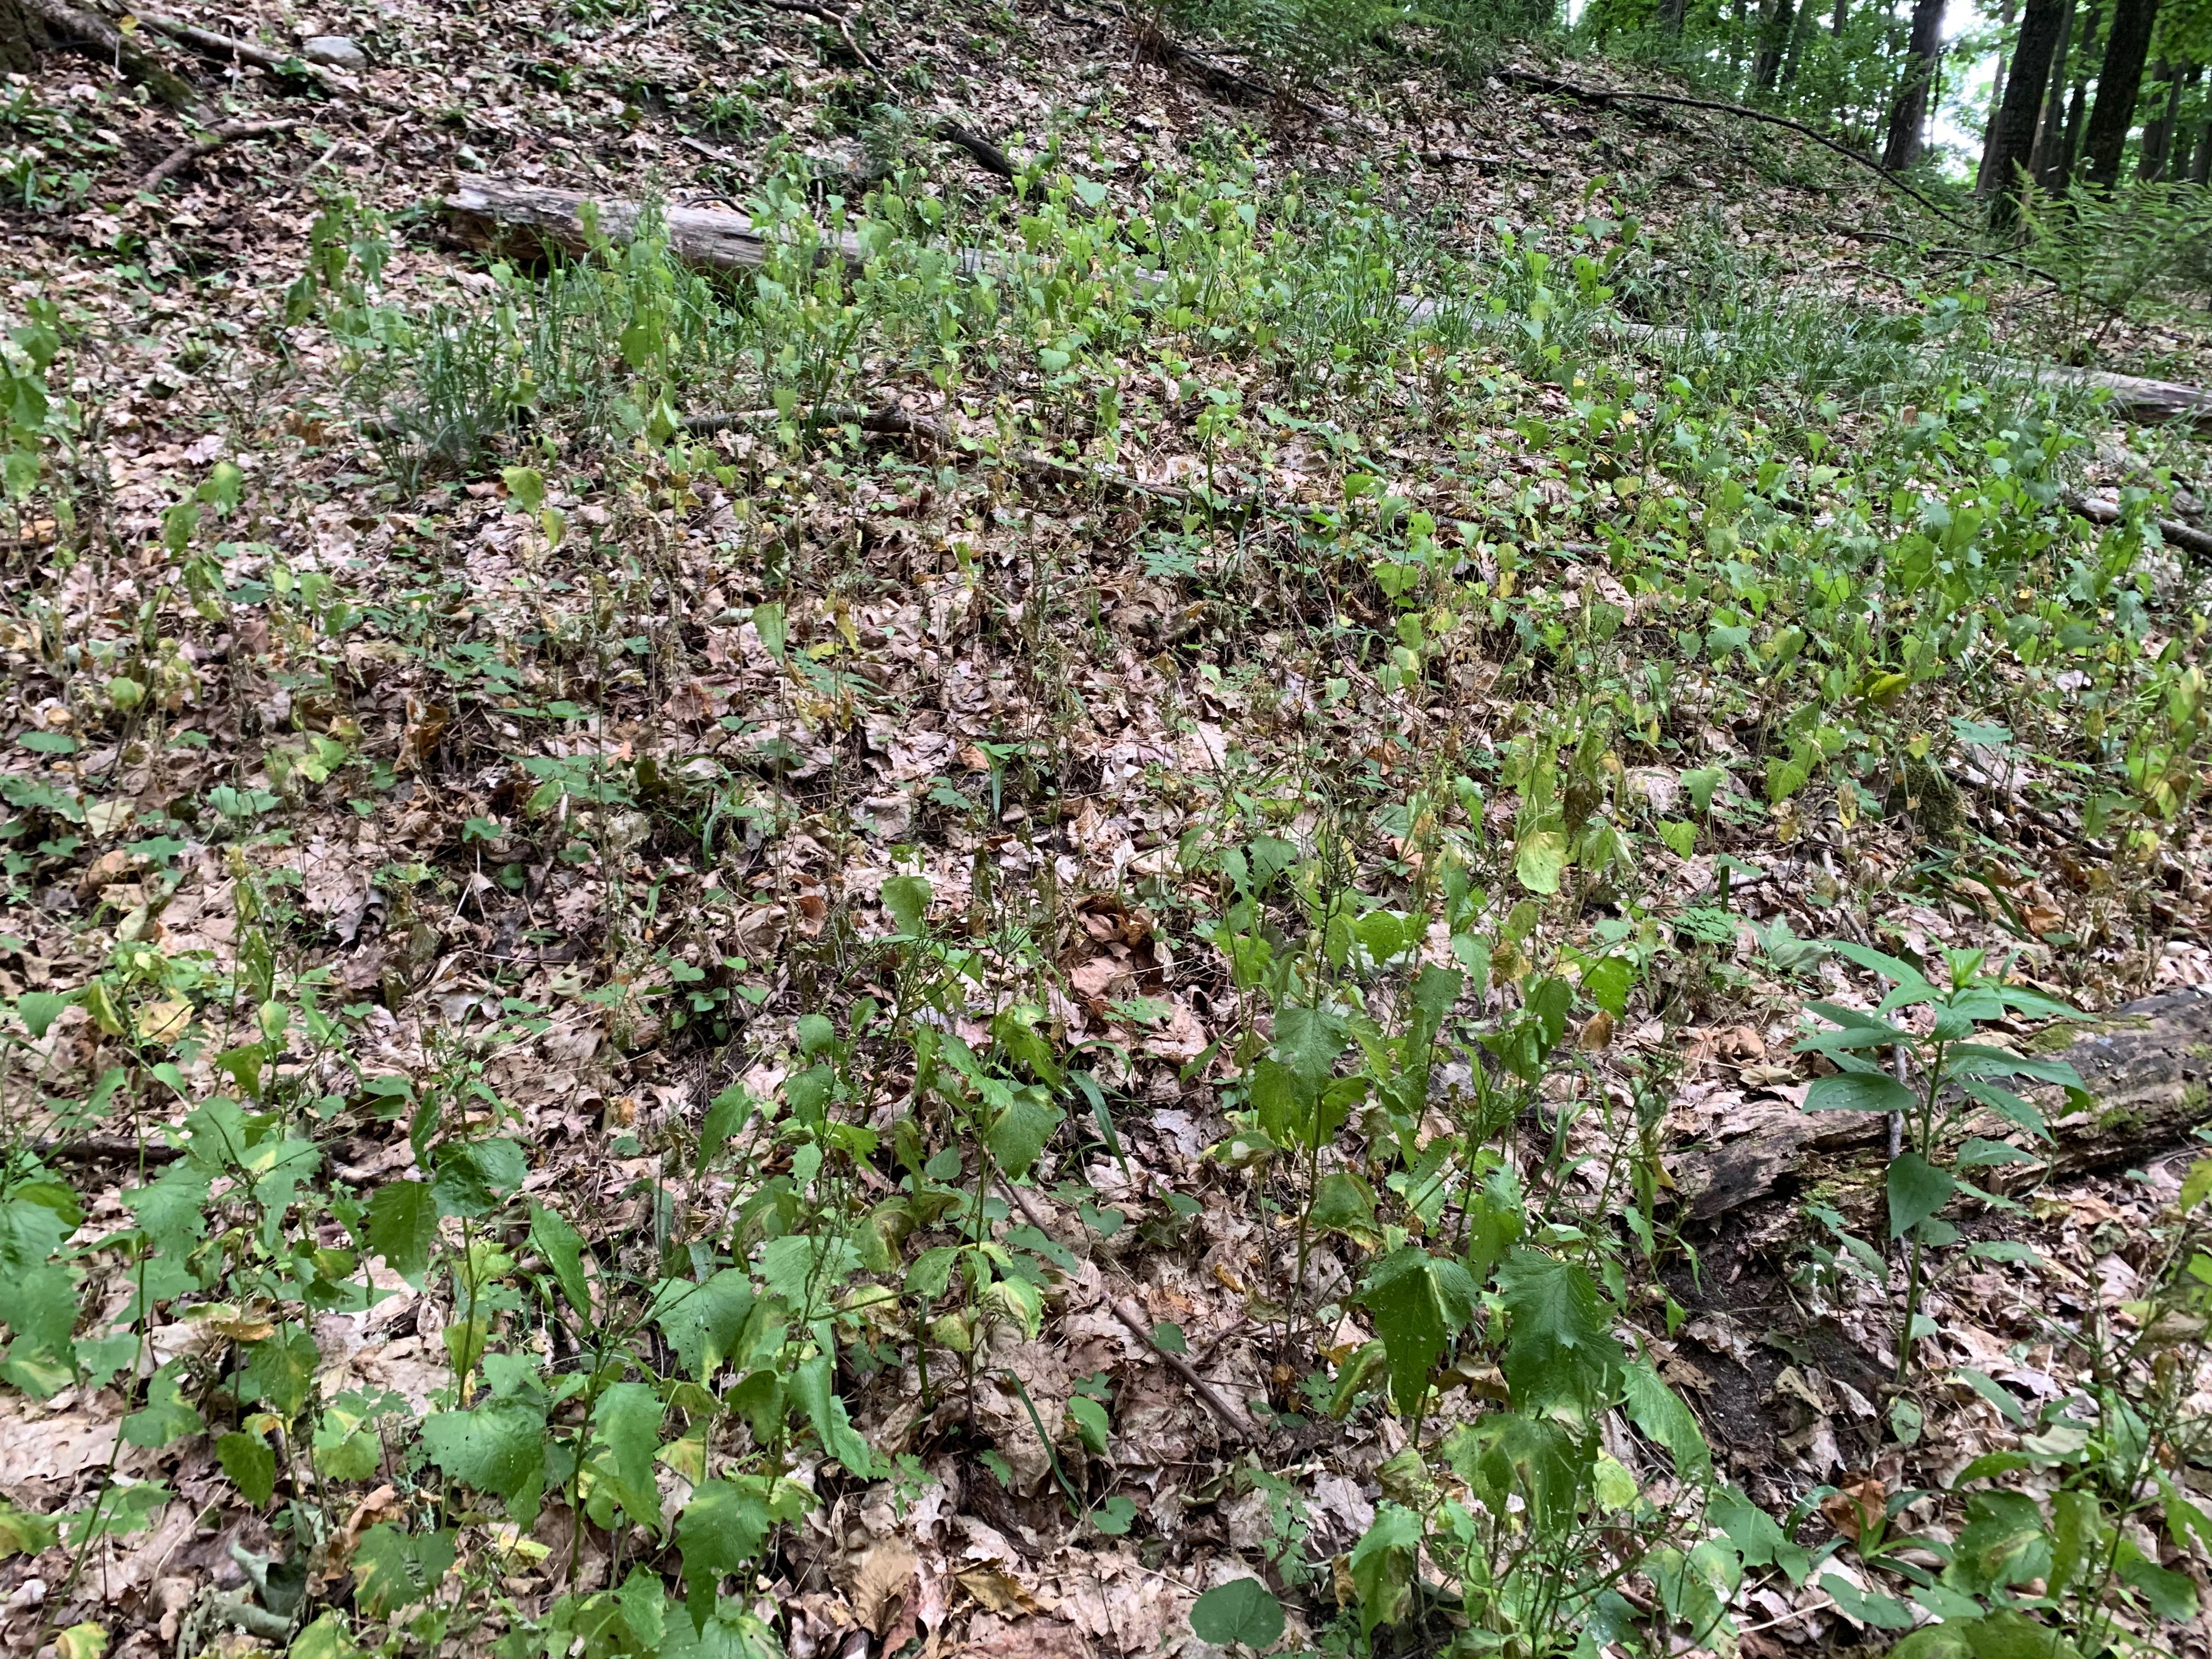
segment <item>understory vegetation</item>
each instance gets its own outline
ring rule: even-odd
[[[1376,156],[1328,167],[1212,108],[1172,156],[1120,153],[1136,94],[1030,127],[1004,195],[981,196],[924,144],[851,175],[763,130],[738,191],[764,255],[734,274],[680,260],[668,216],[703,195],[633,169],[638,231],[569,256],[459,252],[385,171],[294,176],[250,268],[159,266],[149,216],[82,260],[112,292],[16,269],[0,372],[9,745],[1,823],[0,1328],[0,1601],[25,1651],[643,1656],[1212,1651],[1543,1656],[1858,1650],[1940,1659],[2202,1652],[2212,1509],[2203,1332],[2212,1309],[2212,1174],[2201,1104],[2137,1136],[2090,1073],[2123,1004],[2205,986],[2203,452],[2188,426],[2117,426],[2109,387],[2046,371],[2128,341],[2184,368],[2203,207],[2189,191],[2026,203],[2019,239],[1949,257],[1870,243],[1839,288],[1816,222],[1791,246],[1638,165],[1624,128],[1602,173],[1469,219]],[[1244,43],[1268,75],[1361,81],[1395,30],[1447,42],[1418,71],[1475,85],[1540,19],[1507,12],[1206,3],[1163,9],[1166,27]],[[1762,1228],[1729,1232],[1692,1165],[1749,1133],[1783,1135]],[[831,15],[812,45],[881,138],[892,78]],[[118,343],[187,312],[149,370]],[[960,12],[984,45],[1051,20]],[[567,6],[580,41],[632,12]]]

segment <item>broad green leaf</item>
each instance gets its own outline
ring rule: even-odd
[[[1326,1174],[1316,1186],[1310,1212],[1310,1224],[1323,1231],[1373,1228],[1375,1221],[1373,1194],[1360,1177],[1348,1171],[1338,1170]]]
[[[1834,952],[1899,986],[1923,986],[1928,983],[1921,970],[1897,957],[1853,941],[1832,940],[1827,942]]]
[[[1110,1421],[1105,1407],[1097,1401],[1079,1395],[1069,1399],[1066,1408],[1067,1415],[1076,1424],[1079,1435],[1085,1446],[1094,1455],[1103,1456],[1108,1453],[1110,1433]]]
[[[1018,1180],[1026,1174],[1065,1116],[1061,1109],[1043,1089],[1030,1087],[1014,1091],[1010,1103],[994,1118],[984,1142],[1009,1180]]]
[[[2188,1577],[2136,1554],[2120,1565],[2119,1577],[2141,1595],[2144,1602],[2158,1618],[2176,1624],[2196,1619],[2199,1602],[2195,1585]]]
[[[152,1449],[164,1447],[187,1435],[199,1432],[204,1423],[199,1413],[182,1396],[181,1382],[185,1374],[182,1361],[172,1361],[157,1370],[148,1387],[146,1406],[125,1417],[120,1429],[121,1437],[132,1445]]]
[[[1846,1110],[1887,1113],[1909,1111],[1917,1107],[1917,1098],[1911,1089],[1891,1076],[1876,1073],[1844,1072],[1816,1079],[1809,1087],[1803,1104],[1806,1111]]]
[[[58,1517],[33,1513],[0,1499],[0,1562],[17,1554],[35,1555],[53,1546],[59,1535],[59,1522]]]
[[[1802,1584],[1811,1567],[1807,1552],[1791,1540],[1778,1522],[1733,1486],[1717,1488],[1710,1501],[1708,1512],[1715,1525],[1720,1528],[1747,1567],[1774,1565],[1794,1584]]]
[[[265,1506],[273,1497],[276,1471],[275,1453],[261,1435],[236,1431],[219,1437],[215,1448],[222,1468],[248,1502],[257,1508]]]
[[[2071,1585],[2084,1563],[2097,1551],[2103,1531],[2095,1495],[2084,1490],[2063,1488],[2051,1493],[2051,1565],[2046,1589],[2056,1596]]]
[[[421,1288],[437,1235],[439,1211],[429,1184],[416,1180],[394,1180],[376,1189],[367,1206],[362,1233],[363,1246],[371,1255],[381,1257],[413,1287]]]
[[[1362,1635],[1368,1636],[1380,1625],[1397,1623],[1403,1615],[1409,1601],[1417,1553],[1423,1532],[1419,1515],[1395,1503],[1386,1502],[1378,1508],[1374,1522],[1350,1553],[1349,1571],[1358,1600]]]
[[[517,1143],[503,1138],[493,1138],[440,1148],[431,1188],[441,1215],[477,1217],[490,1213],[507,1194],[520,1188],[528,1172],[526,1159]]]
[[[1519,841],[1515,854],[1515,873],[1521,884],[1529,891],[1545,896],[1557,894],[1567,860],[1567,845],[1565,835],[1560,830],[1546,829],[1531,831]]]
[[[1236,1578],[1204,1593],[1193,1604],[1188,1616],[1192,1630],[1203,1642],[1223,1646],[1237,1642],[1259,1652],[1279,1640],[1285,1626],[1285,1615],[1279,1600],[1255,1577]]]
[[[352,1557],[356,1604],[368,1617],[380,1619],[424,1600],[435,1592],[453,1565],[455,1553],[453,1531],[446,1530],[412,1535],[389,1523],[377,1523],[362,1534]]]
[[[1516,1249],[1499,1267],[1497,1276],[1508,1317],[1508,1334],[1503,1368],[1516,1410],[1585,1422],[1597,1412],[1626,1358],[1612,1332],[1612,1309],[1596,1282],[1583,1267],[1530,1249]]]
[[[2051,1549],[2042,1508],[2036,1499],[2017,1492],[1978,1491],[1968,1498],[1966,1522],[1956,1537],[1954,1559],[1946,1577],[1959,1589],[1978,1595],[2049,1575],[2051,1568]]]
[[[1985,1373],[1974,1368],[1962,1367],[1957,1372],[1976,1392],[1995,1407],[2007,1419],[2016,1425],[2024,1425],[2027,1419],[2026,1413],[2018,1402],[2003,1386]]]
[[[805,1413],[824,1449],[850,1472],[864,1480],[876,1478],[877,1461],[864,1438],[852,1426],[843,1402],[834,1391],[832,1357],[823,1353],[793,1369],[789,1376],[790,1396]]]
[[[1954,1194],[1957,1183],[1952,1176],[1931,1165],[1919,1152],[1908,1151],[1890,1163],[1885,1182],[1892,1238],[1901,1237],[1913,1227],[1935,1214]]]
[[[611,1386],[592,1408],[592,1425],[595,1436],[607,1454],[603,1471],[617,1500],[630,1519],[649,1528],[657,1528],[660,1519],[659,1498],[653,1472],[653,1457],[659,1447],[659,1430],[665,1412],[662,1401],[653,1389],[641,1383],[623,1382]]]
[[[930,883],[921,876],[910,874],[894,877],[884,882],[881,890],[881,902],[892,917],[899,934],[918,938],[923,933],[933,890]]]
[[[1474,1316],[1479,1290],[1463,1266],[1456,1261],[1433,1257],[1418,1246],[1407,1244],[1376,1264],[1360,1299],[1370,1310],[1388,1355],[1393,1394],[1401,1410],[1409,1415],[1416,1412],[1431,1372],[1449,1343]]]
[[[287,1421],[296,1414],[307,1400],[320,1357],[315,1343],[309,1333],[296,1326],[281,1326],[271,1336],[251,1346],[251,1357],[245,1373],[246,1397],[264,1404]]]
[[[1703,1485],[1712,1476],[1712,1455],[1694,1413],[1647,1361],[1639,1360],[1627,1366],[1623,1376],[1625,1408],[1631,1420],[1647,1436],[1669,1451],[1677,1471],[1684,1479]]]
[[[1834,1573],[1823,1574],[1817,1587],[1829,1595],[1843,1612],[1860,1624],[1883,1630],[1901,1631],[1911,1629],[1915,1620],[1908,1606],[1888,1595],[1865,1591]]]
[[[541,1204],[532,1204],[530,1232],[531,1243],[545,1260],[570,1309],[588,1325],[592,1318],[592,1309],[582,1263],[583,1237],[558,1212]]]
[[[724,1576],[739,1571],[758,1559],[769,1532],[775,1524],[797,1521],[815,1506],[815,1494],[800,1482],[760,1474],[706,1480],[696,1486],[678,1520],[675,1536],[682,1556],[683,1576],[689,1585],[713,1584]]]
[[[1325,1010],[1296,1005],[1279,1010],[1275,1018],[1273,1054],[1295,1077],[1316,1089],[1334,1073],[1337,1059],[1348,1042],[1340,1018]]]
[[[69,1006],[73,998],[49,993],[27,992],[17,1000],[15,1009],[17,1016],[33,1041],[45,1038],[54,1022]]]
[[[655,1287],[650,1316],[686,1370],[699,1382],[707,1383],[733,1354],[735,1342],[755,1300],[750,1276],[737,1268],[723,1268],[703,1282],[666,1279]]]
[[[471,1410],[434,1413],[423,1420],[421,1438],[433,1462],[453,1479],[508,1501],[511,1511],[532,1510],[544,1475],[547,1397],[527,1356],[495,1353],[484,1356],[483,1369],[492,1388],[492,1396]]]
[[[2076,1070],[2069,1062],[2045,1057],[2020,1054],[1989,1045],[1961,1042],[1950,1048],[1946,1057],[1946,1079],[2014,1077],[2025,1077],[2077,1091],[2086,1091],[2086,1085]]]

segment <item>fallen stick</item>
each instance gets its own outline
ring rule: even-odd
[[[550,246],[574,254],[587,252],[592,240],[584,227],[586,205],[593,211],[599,236],[619,241],[635,237],[643,217],[643,208],[633,200],[485,179],[459,183],[442,204],[449,219],[467,240],[501,252],[535,252]],[[771,243],[746,215],[729,210],[671,206],[660,213],[671,252],[683,263],[724,272],[737,272],[759,267],[767,258]],[[823,252],[856,266],[863,258],[858,237],[847,233]]]
[[[2159,519],[2154,521],[2164,540],[2201,556],[2212,556],[2212,534],[2172,519]],[[2109,499],[2068,495],[2065,504],[2096,524],[2109,525],[2120,521],[2123,515],[2118,502]]]
[[[226,122],[210,131],[205,138],[180,145],[139,179],[137,190],[149,192],[170,178],[229,143],[247,138],[276,135],[294,130],[301,124],[294,118]]]
[[[1107,1303],[1116,1317],[1141,1340],[1147,1349],[1174,1370],[1200,1399],[1232,1432],[1249,1443],[1262,1443],[1267,1437],[1243,1411],[1233,1406],[1213,1389],[1184,1357],[1160,1346],[1133,1304],[1109,1297]]]
[[[255,43],[210,31],[178,19],[141,11],[135,14],[141,23],[167,36],[217,63],[246,62],[275,74],[279,72],[320,79],[325,73],[320,67]]]

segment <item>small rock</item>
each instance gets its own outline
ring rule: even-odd
[[[340,35],[318,35],[307,38],[301,42],[301,55],[307,62],[327,67],[354,71],[366,70],[368,65],[368,56],[361,46],[350,38]]]

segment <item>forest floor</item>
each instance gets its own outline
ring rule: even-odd
[[[1856,1504],[1939,1543],[1996,1522],[1960,1474],[1995,1453],[2033,1501],[2085,1486],[2096,1342],[2154,1323],[2188,1260],[2211,960],[2202,561],[2160,535],[2212,498],[2199,441],[2019,386],[2005,364],[2059,354],[2184,380],[2212,364],[2206,316],[2179,302],[2100,329],[2039,283],[1943,251],[1954,234],[1858,167],[1729,116],[1599,107],[1413,55],[1273,96],[1154,44],[1112,7],[918,3],[861,15],[731,1],[374,4],[196,9],[187,21],[275,46],[343,34],[368,61],[317,80],[174,55],[217,118],[297,124],[224,144],[142,191],[185,127],[109,70],[56,51],[0,88],[5,277],[20,453],[46,456],[5,540],[7,1046],[0,1242],[0,1650],[25,1652],[691,1652],[685,1583],[728,1653],[1212,1654],[1189,1620],[1200,1593],[1259,1573],[1289,1611],[1285,1650],[1443,1651],[1467,1620],[1443,1547],[1360,1543],[1471,1488],[1423,1449],[1524,1397],[1510,1279],[1444,1320],[1411,1410],[1376,1264],[1466,1233],[1496,1191],[1527,1193],[1526,1257],[1586,1265],[1605,1336],[1693,1416],[1726,1488],[1784,1525],[1726,1524],[1649,1404],[1601,1413],[1603,1456],[1640,1494],[1540,1560],[1589,1592],[1589,1650],[1873,1651],[1965,1595],[2067,1622],[2049,1552],[1940,1583]],[[1887,1240],[1880,1119],[1808,1117],[1807,1003],[1875,1006],[1874,951],[1927,969],[1972,949],[2027,1000],[1987,1014],[1983,1040],[2044,1054],[2043,996],[2105,1019],[2073,1053],[2101,1102],[2037,1096],[2059,1137],[1989,1121],[1932,1289],[1913,1383],[1894,1385],[1905,1246]],[[464,246],[440,198],[482,179],[871,225],[867,272],[786,247],[759,275],[708,283],[647,241],[551,270]],[[2203,1655],[2212,1548],[2130,1510],[2111,1639]],[[1312,1009],[1331,1007],[1336,1129],[1301,1149],[1267,1103]],[[2197,1348],[2166,1364],[2157,1478],[2203,1499]],[[1004,147],[1020,188],[932,134],[948,119]],[[1594,86],[1627,70],[1500,58]]]

